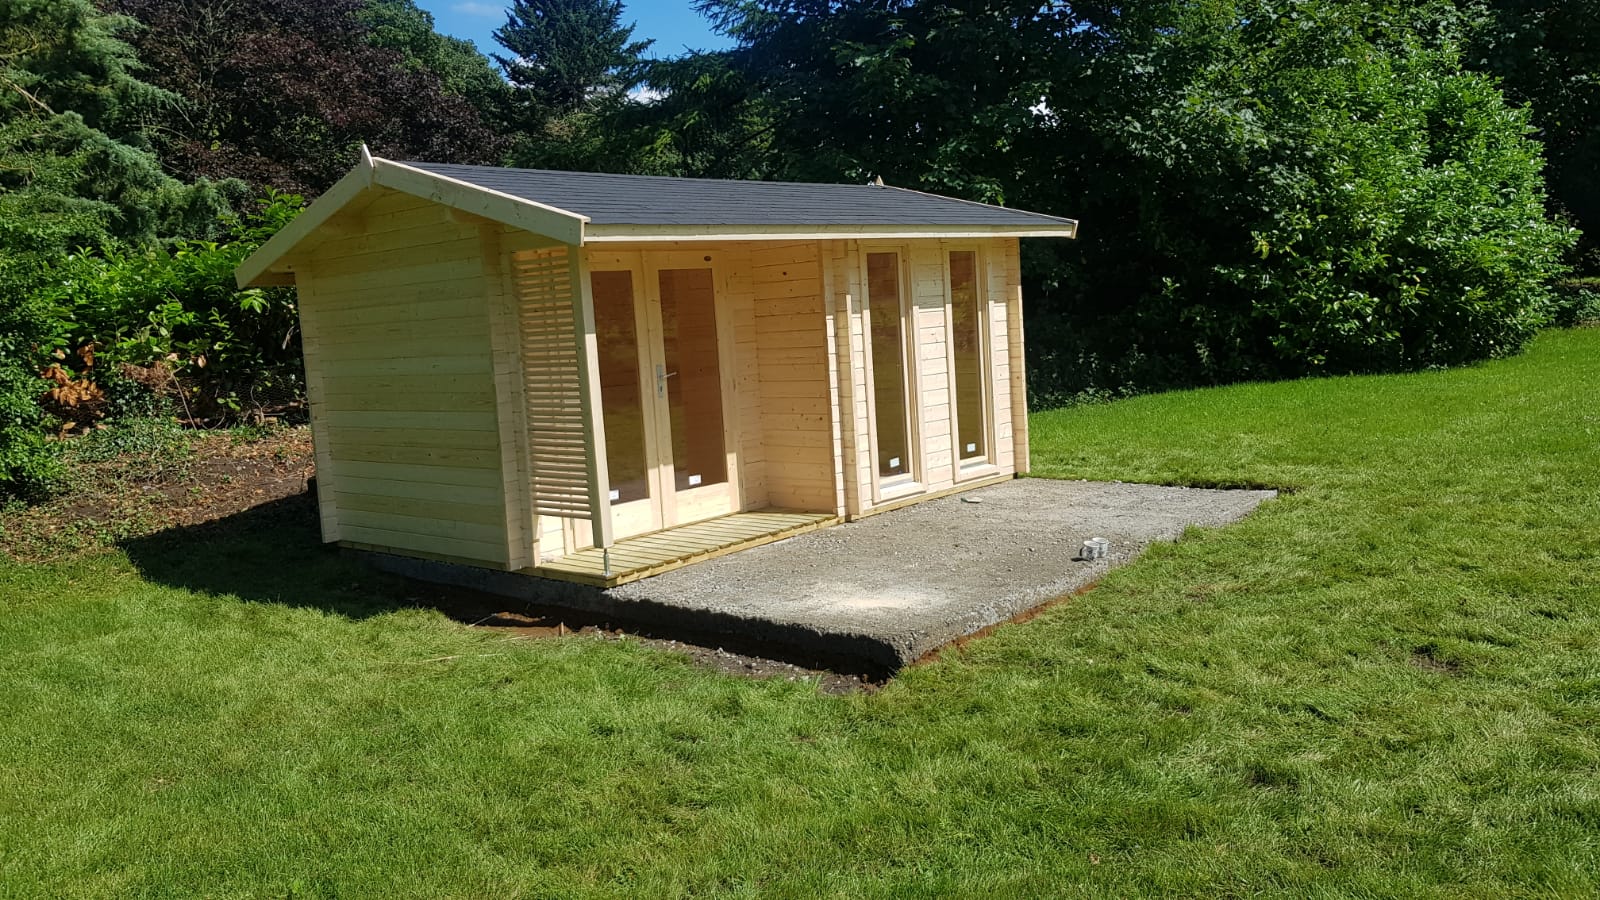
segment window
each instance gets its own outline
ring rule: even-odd
[[[723,397],[720,369],[713,272],[710,268],[662,269],[659,275],[660,288],[665,388],[671,427],[672,455],[677,491],[727,482],[727,462],[724,442]]]
[[[962,464],[981,462],[988,458],[988,426],[985,385],[987,368],[984,319],[986,307],[978,281],[978,254],[971,250],[949,252],[948,258],[954,367],[957,458]]]
[[[607,456],[612,503],[628,502],[645,498],[650,495],[646,457],[644,400],[640,383],[639,350],[632,276],[629,271],[595,271],[590,275],[596,320],[598,359]]]
[[[867,270],[867,307],[869,319],[878,475],[882,484],[911,480],[913,476],[910,454],[912,433],[907,402],[909,384],[905,347],[904,314],[899,255],[893,252],[871,252],[866,254]]]

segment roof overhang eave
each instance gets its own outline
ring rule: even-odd
[[[363,146],[361,161],[344,177],[237,267],[235,274],[238,287],[291,283],[291,276],[279,269],[281,263],[334,217],[372,188],[386,188],[426,199],[467,214],[539,234],[566,244],[583,245],[588,217],[384,159],[374,158]]]
[[[979,226],[892,225],[888,226],[836,225],[659,225],[591,224],[585,234],[585,244],[682,241],[752,241],[786,239],[795,240],[895,240],[928,239],[966,240],[1003,237],[1030,238],[1076,238],[1078,224],[1076,220],[1062,220],[1035,224]]]
[[[354,168],[242,262],[234,271],[238,288],[285,283],[282,273],[272,273],[273,266],[292,252],[295,247],[321,227],[373,185],[375,170],[374,160],[363,145],[361,160]]]

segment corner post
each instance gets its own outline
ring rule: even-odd
[[[856,519],[862,514],[859,438],[857,415],[855,338],[857,330],[857,318],[852,308],[855,301],[850,274],[850,258],[844,241],[832,241],[824,243],[826,303],[832,326],[830,353],[831,374],[837,401],[834,405],[840,462],[838,476],[842,482],[844,504],[838,513]]]
[[[1012,432],[1014,452],[1014,468],[1019,475],[1029,473],[1031,466],[1029,440],[1028,404],[1026,385],[1026,367],[1019,244],[1016,238],[1005,241],[1006,306],[1010,377]]]
[[[573,286],[575,319],[580,381],[580,404],[588,441],[587,468],[591,525],[595,546],[602,549],[606,572],[610,572],[609,549],[614,543],[611,511],[606,441],[600,383],[597,328],[587,258],[581,245],[569,245],[571,260],[569,270],[576,282]]]

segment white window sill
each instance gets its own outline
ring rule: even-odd
[[[885,485],[880,485],[879,491],[878,504],[889,502],[922,493],[925,489],[920,482],[912,481],[906,481]]]
[[[959,483],[993,476],[999,474],[999,469],[997,465],[986,460],[975,460],[959,465],[955,474],[955,482]]]

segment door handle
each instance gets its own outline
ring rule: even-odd
[[[668,378],[676,376],[678,372],[667,372],[663,364],[656,364],[656,369],[657,387],[658,397],[665,397],[666,393],[666,382]]]

